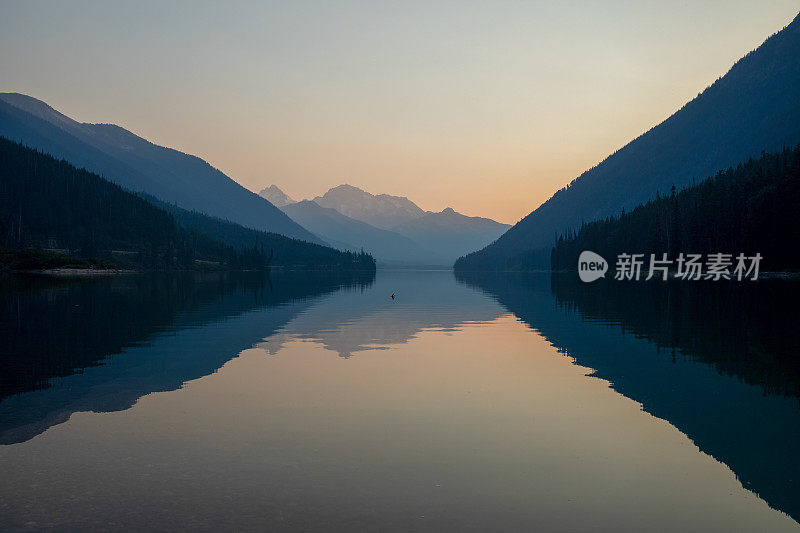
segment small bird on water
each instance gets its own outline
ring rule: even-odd
[[[395,297],[395,294],[393,293],[392,292],[391,297],[394,301]]]

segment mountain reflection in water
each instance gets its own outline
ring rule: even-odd
[[[699,448],[730,467],[744,485],[776,508],[800,520],[800,333],[797,306],[800,296],[800,283],[788,279],[763,280],[757,283],[715,282],[619,282],[603,279],[591,284],[581,283],[573,273],[488,275],[469,273],[457,275],[461,282],[485,291],[580,365],[594,369],[593,375],[609,381],[614,390],[642,404],[642,409],[669,422],[694,441]]]
[[[795,327],[800,284],[778,280],[747,284],[719,283],[582,283],[567,275],[378,271],[376,275],[295,272],[133,275],[94,280],[54,280],[37,277],[0,277],[0,445],[0,460],[4,450],[19,450],[69,425],[73,413],[135,412],[142,397],[219,377],[234,359],[245,353],[277,358],[322,351],[341,366],[326,366],[330,379],[302,360],[292,364],[303,382],[281,382],[280,374],[247,376],[275,393],[296,383],[300,395],[331,393],[342,405],[316,409],[313,397],[305,404],[276,405],[273,423],[251,437],[268,441],[240,458],[248,468],[290,469],[278,486],[316,478],[320,501],[338,499],[322,488],[338,485],[334,456],[321,454],[314,441],[339,424],[355,433],[334,433],[334,442],[356,448],[391,420],[413,436],[401,453],[415,453],[415,462],[405,464],[392,452],[394,441],[383,442],[386,457],[364,458],[362,475],[390,469],[391,476],[379,482],[386,495],[371,512],[358,511],[363,528],[407,529],[409,516],[392,515],[412,504],[409,493],[422,476],[465,476],[456,493],[440,493],[442,510],[461,509],[435,523],[483,526],[492,519],[501,529],[548,522],[550,515],[580,519],[581,515],[535,503],[576,460],[585,466],[562,477],[577,493],[592,492],[592,458],[531,449],[568,436],[580,435],[583,426],[569,427],[569,412],[560,412],[589,380],[604,379],[615,392],[603,390],[668,423],[733,472],[743,486],[774,508],[800,520],[800,403],[800,333]],[[502,479],[470,478],[469,472],[508,468],[502,457],[479,456],[480,445],[467,436],[468,429],[507,448],[521,477],[506,480],[508,489],[530,503],[502,511],[491,502],[508,502]],[[534,371],[548,372],[561,353],[588,370],[589,378],[579,372],[550,391],[523,388]],[[324,515],[348,525],[357,508],[321,508],[294,515],[293,529],[335,527],[315,520]],[[447,339],[473,334],[478,352],[462,359]],[[277,429],[283,424],[309,424],[307,440],[295,441]],[[297,507],[300,493],[286,492],[273,501],[283,512]],[[294,451],[312,461],[303,468],[276,459]],[[234,390],[222,389],[220,396],[244,413],[253,406],[239,404]],[[228,429],[260,431],[260,418]],[[14,524],[9,508],[0,506],[0,524]],[[459,429],[456,447],[439,431]],[[542,477],[524,477],[523,471],[544,467]],[[361,386],[368,386],[372,397],[352,397]],[[395,393],[404,395],[407,406],[388,402]],[[441,441],[449,456],[427,448]],[[260,407],[269,395],[245,398]],[[370,495],[371,479],[355,478]],[[538,336],[557,348],[542,351]],[[599,514],[590,504],[582,510],[588,517]],[[393,391],[393,382],[406,383],[407,390]],[[549,409],[555,391],[564,398]],[[477,501],[488,507],[476,519]],[[144,433],[159,432],[156,420]],[[175,469],[198,467],[176,461]],[[477,499],[466,508],[470,489]],[[282,363],[269,369],[286,372]]]
[[[1,278],[0,328],[4,342],[0,346],[0,445],[27,440],[78,411],[106,412],[127,409],[146,393],[178,389],[184,382],[213,373],[235,355],[274,332],[311,305],[315,299],[335,291],[362,290],[374,282],[374,273],[272,273],[237,273],[125,275],[109,279],[72,280],[43,278],[38,276]]]

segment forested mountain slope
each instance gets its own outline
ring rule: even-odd
[[[679,188],[766,151],[775,152],[800,142],[800,15],[785,28],[765,41],[760,47],[740,60],[721,78],[665,121],[634,140],[573,181],[513,227],[494,243],[457,261],[454,267],[461,270],[487,270],[526,269],[533,265],[547,268],[549,251],[557,235],[582,223],[617,214],[624,208],[628,210],[654,197],[657,192],[668,193],[673,185]]]
[[[374,260],[366,254],[353,254],[271,233],[259,232],[197,213],[170,206],[173,214],[99,176],[0,136],[0,246],[8,249],[43,248],[58,249],[80,257],[99,257],[141,268],[194,268],[199,264],[213,264],[221,268],[264,268],[268,265],[328,269],[374,269]]]
[[[200,158],[151,143],[116,125],[80,123],[60,113],[42,101],[17,93],[1,93],[0,98],[0,135],[70,162],[80,168],[85,168],[131,191],[145,193],[165,202],[231,221],[255,229],[272,232],[313,242],[322,243],[316,237],[293,221],[269,202],[248,190]]]

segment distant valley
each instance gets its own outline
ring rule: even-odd
[[[20,93],[0,93],[0,136],[50,155],[96,174],[168,212],[179,224],[239,250],[252,247],[257,235],[261,243],[284,242],[293,250],[288,258],[279,250],[275,258],[303,262],[319,253],[310,249],[301,253],[302,246],[275,239],[266,234],[276,234],[317,245],[330,246],[343,251],[364,251],[373,255],[382,267],[450,268],[457,258],[492,243],[511,226],[488,219],[462,215],[449,208],[437,213],[426,211],[407,198],[385,194],[373,194],[349,185],[340,185],[313,199],[297,202],[274,184],[255,194],[198,157],[154,144],[117,125],[79,122],[61,113],[42,101]],[[42,227],[43,233],[30,236],[30,243],[46,241],[56,231]],[[68,239],[62,240],[78,253],[85,248]],[[170,264],[164,258],[160,265]]]
[[[329,244],[344,250],[364,250],[374,255],[379,265],[387,267],[438,267],[449,268],[458,257],[488,245],[505,232],[510,226],[486,218],[465,216],[449,208],[437,213],[424,210],[407,198],[385,194],[375,195],[351,185],[342,184],[311,200],[293,202],[276,184],[265,188],[259,194],[280,208],[291,218]]]

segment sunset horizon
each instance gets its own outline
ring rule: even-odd
[[[489,10],[472,5],[456,12],[422,4],[400,7],[348,4],[321,17],[321,5],[237,5],[222,18],[212,19],[209,4],[194,7],[191,26],[177,3],[158,10],[151,3],[132,7],[51,5],[52,15],[33,28],[24,24],[36,11],[35,4],[16,3],[5,7],[0,43],[18,52],[4,57],[5,91],[28,94],[81,122],[117,124],[157,144],[201,157],[254,193],[273,183],[295,199],[312,198],[344,182],[368,191],[408,197],[424,209],[437,212],[445,208],[513,224],[588,169],[669,116],[729,70],[734,62],[792,21],[798,10],[789,0],[755,9],[744,1],[721,8],[712,2],[644,11],[627,2],[559,9],[544,4],[510,5],[505,9]],[[90,47],[91,40],[113,35],[104,48]],[[59,36],[73,26],[82,28],[78,37]],[[49,47],[46,43],[66,40],[69,47]],[[96,78],[95,66],[103,65],[103,78]],[[146,39],[135,46],[125,44],[134,39]]]
[[[320,0],[200,1],[0,0],[0,492],[0,531],[420,532],[691,533],[750,531],[800,533],[800,252],[800,5],[794,0],[527,2]]]

